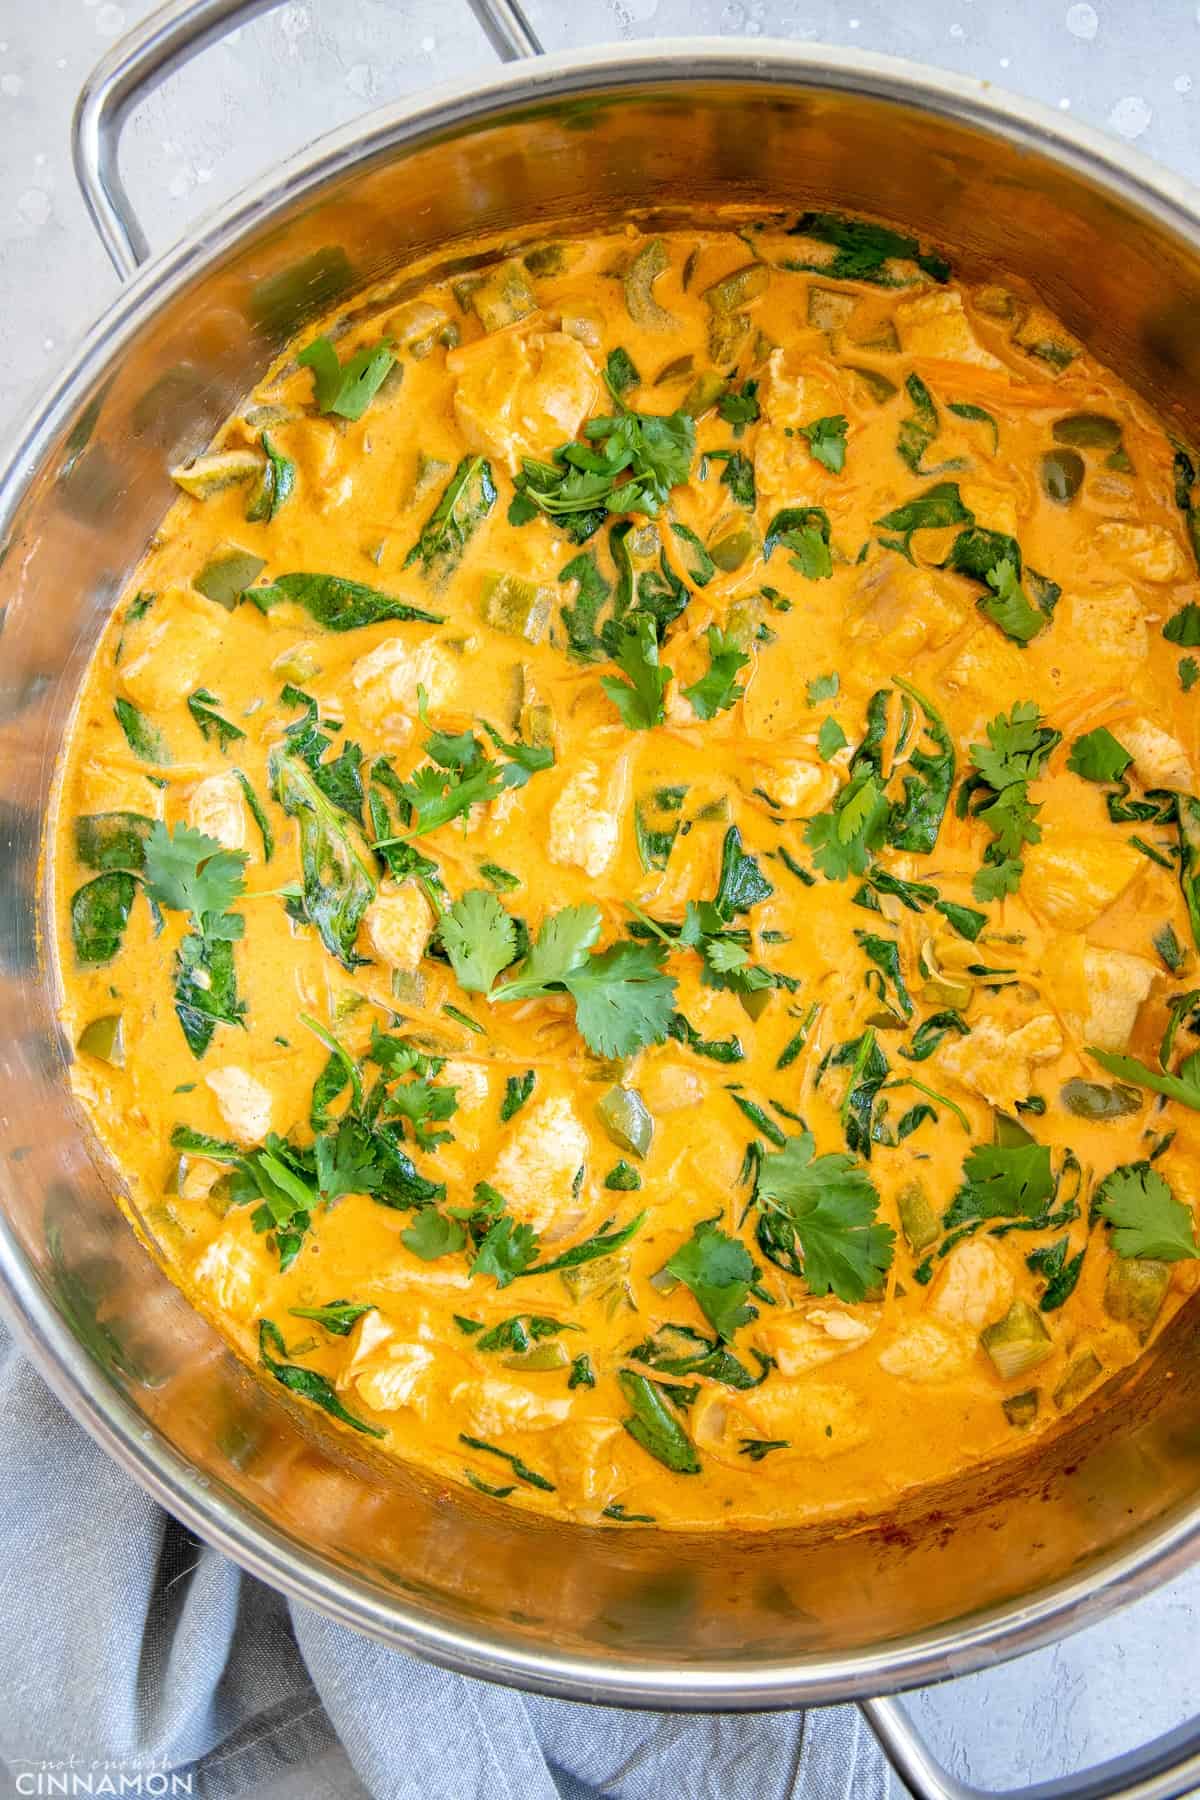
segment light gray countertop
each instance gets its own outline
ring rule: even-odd
[[[722,33],[857,45],[978,75],[1105,127],[1185,175],[1200,181],[1200,7],[1192,0],[941,0],[670,0],[530,0],[529,14],[550,49],[659,34]],[[463,0],[294,0],[230,37],[168,83],[130,124],[125,159],[128,186],[155,247],[162,247],[273,160],[371,106],[493,65]],[[144,0],[0,0],[0,419],[18,418],[70,346],[113,297],[117,284],[74,188],[67,145],[72,102],[88,69],[119,35],[152,9]],[[1199,1569],[1117,1616],[1053,1649],[920,1696],[913,1702],[932,1741],[952,1770],[988,1786],[1019,1786],[1113,1754],[1181,1721],[1198,1708]]]

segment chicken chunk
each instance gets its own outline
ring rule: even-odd
[[[914,566],[898,555],[877,557],[866,564],[857,579],[847,618],[849,634],[865,643],[885,646],[890,659],[906,659],[923,649],[938,648],[956,634],[968,620],[971,610],[961,578]]]
[[[789,759],[771,766],[763,784],[784,811],[799,817],[810,817],[829,803],[837,784],[836,774],[828,766]]]
[[[1121,572],[1155,583],[1165,583],[1179,580],[1187,573],[1187,563],[1182,547],[1173,533],[1163,525],[1129,523],[1116,520],[1105,520],[1097,524],[1094,534],[1095,547],[1101,555]]]
[[[1083,952],[1083,975],[1088,997],[1088,1012],[1080,1033],[1084,1041],[1110,1052],[1121,1052],[1127,1047],[1141,1005],[1149,993],[1157,972],[1154,964],[1142,957],[1126,951],[1086,946]]]
[[[1145,661],[1149,646],[1148,629],[1141,604],[1134,589],[1128,585],[1111,587],[1085,595],[1065,595],[1059,605],[1070,609],[1069,629],[1072,640],[1087,644],[1090,658],[1101,658],[1113,667],[1106,674],[1121,675],[1133,664]],[[1094,672],[1089,681],[1095,685]]]
[[[379,957],[392,968],[407,973],[415,971],[421,962],[435,923],[429,903],[417,885],[411,882],[399,884],[385,881],[364,914],[363,926],[371,946]]]
[[[902,303],[896,308],[895,321],[903,349],[909,355],[936,358],[998,369],[1004,365],[979,343],[964,308],[961,295],[953,291],[937,290]]]
[[[789,1380],[774,1374],[761,1387],[739,1397],[733,1409],[747,1421],[750,1435],[787,1439],[791,1450],[807,1458],[823,1461],[858,1447],[870,1436],[870,1424],[861,1398],[847,1387],[804,1379]]]
[[[83,764],[81,772],[81,792],[87,810],[91,812],[130,811],[152,818],[163,818],[165,792],[138,771],[111,764],[101,758],[90,758]]]
[[[376,1411],[391,1412],[411,1407],[422,1419],[428,1416],[433,1386],[431,1375],[435,1362],[434,1352],[425,1345],[393,1339],[354,1367],[351,1378],[353,1386],[364,1403]]]
[[[163,597],[172,603],[155,608],[130,629],[119,671],[120,683],[126,695],[139,708],[150,713],[166,709],[202,684],[204,675],[219,652],[223,631],[219,609],[197,597],[194,601],[177,590]]]
[[[778,1318],[764,1318],[759,1334],[763,1348],[774,1357],[781,1374],[786,1377],[801,1375],[811,1368],[857,1349],[870,1340],[876,1327],[874,1322],[841,1309],[817,1307],[803,1312],[796,1311]]]
[[[975,1339],[948,1322],[939,1323],[923,1317],[900,1330],[879,1356],[879,1365],[885,1373],[918,1384],[943,1382],[952,1379],[965,1369],[975,1348]]]
[[[451,1405],[467,1419],[472,1433],[486,1439],[500,1438],[513,1431],[542,1430],[561,1424],[570,1416],[571,1402],[568,1397],[494,1377],[459,1382],[450,1393]]]
[[[616,1419],[580,1418],[571,1420],[555,1433],[549,1447],[558,1492],[575,1505],[603,1506],[612,1500],[618,1490],[620,1475],[613,1453],[614,1440],[621,1436],[621,1425]]]
[[[247,821],[243,793],[235,777],[230,774],[216,774],[203,779],[192,789],[187,806],[187,820],[189,825],[215,840],[228,850],[237,851],[244,849],[247,841]]]
[[[1034,1068],[1061,1055],[1064,1045],[1056,1017],[1046,1012],[1034,1017],[1014,1032],[1006,1022],[990,1016],[975,1021],[966,1037],[955,1037],[944,1042],[937,1053],[940,1068],[994,1106],[1009,1108],[1031,1092]]]
[[[620,835],[620,808],[615,803],[614,783],[604,783],[596,763],[584,762],[564,783],[550,812],[548,853],[553,862],[578,866],[591,878],[598,877],[607,869],[616,851]]]
[[[453,1087],[457,1090],[458,1107],[461,1112],[474,1112],[486,1104],[489,1094],[489,1081],[488,1072],[478,1064],[461,1059],[452,1059],[446,1063],[438,1080],[443,1085]]]
[[[512,474],[519,470],[522,456],[545,458],[558,444],[575,437],[594,408],[599,390],[596,366],[584,343],[559,331],[522,337],[515,334],[496,334],[449,354],[446,369],[455,376],[454,412],[469,447],[502,460]]]
[[[707,1091],[706,1083],[699,1071],[676,1061],[656,1060],[645,1069],[640,1078],[640,1091],[650,1111],[657,1116],[702,1104]]]
[[[961,502],[974,514],[977,524],[985,529],[1014,537],[1019,535],[1019,522],[1015,493],[1010,489],[1000,488],[985,482],[963,481],[960,485]]]
[[[234,1064],[205,1074],[205,1082],[214,1095],[222,1117],[229,1131],[238,1142],[246,1145],[261,1144],[272,1128],[273,1098],[271,1090],[247,1071]]]
[[[988,720],[1026,696],[1029,683],[1028,662],[1017,649],[992,626],[988,625],[975,631],[942,671],[941,686],[958,701],[962,719],[961,729],[968,739],[980,737]]]
[[[399,636],[387,638],[352,665],[351,676],[355,708],[366,726],[403,744],[411,737],[418,706],[418,688],[424,688],[430,713],[433,717],[453,703],[461,674],[461,664],[447,648],[427,640],[416,644]]]
[[[797,481],[812,477],[813,465],[807,439],[801,435],[798,428],[842,411],[842,403],[833,385],[810,372],[792,370],[782,349],[771,352],[761,400],[762,418],[754,452],[755,483],[758,490],[771,497],[794,493]]]
[[[1195,783],[1192,767],[1184,746],[1175,738],[1144,717],[1121,723],[1114,733],[1133,757],[1133,767],[1138,777],[1146,788],[1193,791]]]
[[[929,1300],[928,1312],[977,1331],[1007,1311],[1014,1295],[1014,1279],[1006,1263],[994,1247],[984,1239],[977,1237],[961,1242],[945,1261]]]
[[[511,1214],[541,1233],[554,1226],[565,1230],[581,1213],[575,1195],[576,1180],[587,1159],[591,1143],[568,1098],[559,1094],[522,1111],[500,1151],[493,1175],[494,1186],[508,1199]]]
[[[263,1278],[263,1271],[253,1245],[242,1236],[240,1228],[228,1228],[211,1240],[191,1269],[192,1281],[220,1311],[244,1320],[253,1315],[259,1303]]]
[[[1027,902],[1043,919],[1072,931],[1083,931],[1120,897],[1146,865],[1139,852],[1114,834],[1078,834],[1055,830],[1039,843],[1026,849],[1022,893]]]

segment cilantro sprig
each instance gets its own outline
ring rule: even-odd
[[[740,649],[735,639],[716,626],[710,626],[706,634],[710,668],[699,680],[683,690],[698,717],[706,721],[714,717],[718,712],[732,707],[743,695],[744,689],[735,681],[739,671],[749,663],[750,657]]]
[[[815,1138],[805,1129],[778,1152],[761,1155],[754,1196],[759,1210],[757,1241],[764,1254],[789,1272],[803,1277],[811,1293],[819,1297],[831,1292],[846,1303],[857,1303],[882,1282],[894,1255],[895,1232],[877,1219],[878,1195],[865,1169],[846,1153],[815,1155]]]
[[[986,826],[993,839],[985,851],[983,864],[973,880],[974,897],[983,904],[1016,891],[1025,868],[1021,853],[1026,845],[1039,843],[1042,833],[1037,818],[1040,807],[1029,796],[1029,784],[1041,774],[1049,757],[1061,740],[1061,734],[1042,723],[1036,702],[1017,702],[1008,714],[1000,713],[987,725],[987,743],[969,746],[976,771],[960,786],[956,807],[959,817],[973,816]]]
[[[1177,1261],[1200,1256],[1191,1210],[1175,1197],[1166,1180],[1146,1160],[1115,1168],[1098,1187],[1096,1211],[1113,1227],[1113,1247],[1121,1258],[1147,1258],[1163,1261]]]
[[[677,1249],[665,1265],[665,1271],[689,1288],[708,1322],[721,1340],[731,1340],[739,1327],[757,1318],[757,1309],[746,1300],[758,1276],[758,1271],[744,1244],[720,1229],[714,1218],[698,1223],[689,1239]]]
[[[675,980],[663,971],[666,949],[662,944],[621,940],[604,950],[594,950],[601,928],[601,914],[594,904],[584,903],[548,916],[515,976],[488,996],[494,1004],[566,992],[574,1000],[577,1026],[594,1054],[606,1057],[625,1057],[648,1044],[665,1042],[674,1009]]]
[[[583,437],[556,449],[550,462],[524,457],[507,518],[511,524],[524,524],[541,513],[552,518],[573,542],[584,543],[613,514],[641,513],[654,518],[666,504],[672,488],[688,481],[696,443],[695,422],[686,412],[660,415],[623,411],[618,415],[593,418],[584,428]]]

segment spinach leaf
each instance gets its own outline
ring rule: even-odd
[[[359,1304],[343,1300],[335,1300],[318,1307],[289,1307],[289,1315],[318,1322],[334,1336],[347,1336],[357,1320],[367,1313],[376,1309],[374,1303]]]
[[[759,1364],[758,1374],[753,1373],[717,1338],[709,1338],[687,1326],[669,1324],[659,1328],[647,1339],[628,1352],[630,1358],[662,1374],[678,1378],[696,1376],[717,1381],[735,1390],[746,1391],[760,1385],[772,1366],[772,1359],[755,1350],[751,1352]]]
[[[149,817],[130,811],[111,811],[76,817],[74,828],[76,857],[83,866],[102,873],[121,870],[140,872],[144,865],[145,841],[154,823]]]
[[[354,948],[361,919],[376,893],[376,878],[372,871],[369,851],[357,830],[326,796],[303,761],[280,747],[272,751],[269,760],[271,790],[276,800],[299,824],[304,914],[317,930],[327,950],[351,971],[365,961]]]
[[[500,1116],[502,1123],[511,1120],[532,1095],[537,1077],[532,1068],[519,1075],[506,1077],[505,1095],[500,1108]]]
[[[684,1045],[697,1055],[720,1064],[730,1064],[744,1060],[746,1054],[737,1035],[717,1040],[704,1039],[681,1012],[674,1012],[668,1027],[668,1036]]]
[[[507,1462],[518,1479],[526,1484],[547,1492],[556,1491],[553,1483],[529,1467],[518,1457],[502,1450],[479,1438],[460,1433],[459,1440],[471,1448]]]
[[[123,697],[118,697],[114,703],[114,711],[132,753],[143,761],[159,766],[169,766],[172,759],[162,734],[137,707]]]
[[[549,1261],[522,1268],[519,1273],[528,1275],[541,1274],[577,1267],[606,1255],[621,1247],[633,1237],[645,1221],[646,1213],[642,1211],[622,1227],[610,1231],[611,1219],[606,1221],[599,1231],[584,1241]]]
[[[194,1057],[201,1058],[208,1048],[218,1023],[243,1026],[247,1006],[238,998],[232,941],[223,937],[212,938],[192,932],[183,938],[175,958],[174,1004],[183,1034]]]
[[[262,842],[264,862],[270,863],[274,850],[274,836],[264,807],[248,778],[240,769],[233,769],[233,773],[241,788],[248,808],[259,832]]]
[[[276,1359],[286,1357],[286,1347],[281,1333],[272,1320],[259,1319],[259,1353],[262,1364],[275,1379],[289,1391],[313,1403],[343,1423],[362,1433],[377,1438],[384,1438],[387,1432],[366,1422],[347,1410],[338,1397],[332,1384],[325,1376],[294,1363]]]
[[[426,577],[442,586],[458,566],[474,533],[491,512],[497,493],[489,461],[479,456],[468,456],[460,460],[439,500],[405,559],[406,568],[419,561]]]
[[[351,421],[360,420],[396,361],[390,339],[384,338],[378,344],[365,346],[349,358],[344,364],[340,362],[335,348],[327,337],[321,336],[297,355],[297,363],[313,371],[316,403],[322,413],[336,415]]]
[[[747,1303],[747,1297],[758,1276],[758,1271],[744,1244],[719,1229],[711,1218],[696,1225],[691,1236],[667,1261],[664,1271],[689,1288],[706,1319],[722,1341],[732,1338],[739,1327],[754,1320],[758,1315],[757,1308]]]
[[[950,266],[944,257],[934,251],[922,251],[917,239],[884,226],[838,213],[809,211],[801,215],[788,233],[832,250],[832,256],[823,250],[811,252],[807,259],[790,259],[782,267],[819,274],[834,280],[857,281],[885,287],[904,287],[919,279],[903,266],[911,263],[935,281],[943,284],[950,278]]]
[[[1046,1286],[1039,1302],[1040,1311],[1047,1312],[1060,1308],[1070,1296],[1077,1284],[1086,1253],[1086,1246],[1068,1260],[1069,1238],[1063,1237],[1054,1244],[1038,1248],[1026,1257],[1027,1268],[1045,1280]]]
[[[598,616],[612,596],[612,585],[600,571],[594,553],[585,551],[570,560],[559,572],[558,582],[575,582],[577,586],[575,605],[562,607],[561,616],[567,633],[568,647],[572,654],[586,661],[597,660],[603,653],[597,630]]]
[[[917,530],[939,529],[956,524],[973,524],[974,516],[963,504],[957,482],[939,482],[911,500],[892,510],[875,521],[876,526],[899,534],[899,538],[878,540],[887,547],[895,549],[912,561],[911,538]]]
[[[293,573],[280,576],[269,584],[248,588],[241,598],[251,601],[265,613],[280,603],[289,602],[300,606],[324,629],[340,633],[382,622],[416,621],[436,624],[444,622],[442,616],[418,608],[389,594],[358,582],[320,573]]]
[[[112,869],[99,875],[76,890],[70,903],[70,926],[76,959],[83,965],[95,965],[110,961],[119,952],[138,886],[133,875],[125,871]]]
[[[270,522],[294,492],[296,472],[294,463],[275,448],[265,430],[260,437],[266,460],[262,474],[247,503],[246,517],[249,522]]]
[[[216,709],[219,703],[216,696],[204,687],[195,690],[188,698],[187,703],[189,712],[205,740],[209,741],[215,736],[223,754],[229,743],[245,738],[245,731],[224,718]]]

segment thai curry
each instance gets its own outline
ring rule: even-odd
[[[1191,455],[1028,294],[960,282],[937,251],[876,223],[816,213],[741,232],[607,235],[480,257],[470,274],[346,309],[302,335],[204,453],[171,471],[181,491],[95,651],[63,758],[53,852],[62,1007],[77,1094],[170,1273],[266,1380],[388,1452],[502,1500],[589,1522],[764,1526],[879,1510],[907,1488],[1030,1444],[1136,1356],[1196,1285],[1200,1186],[1200,737],[1200,492]]]

